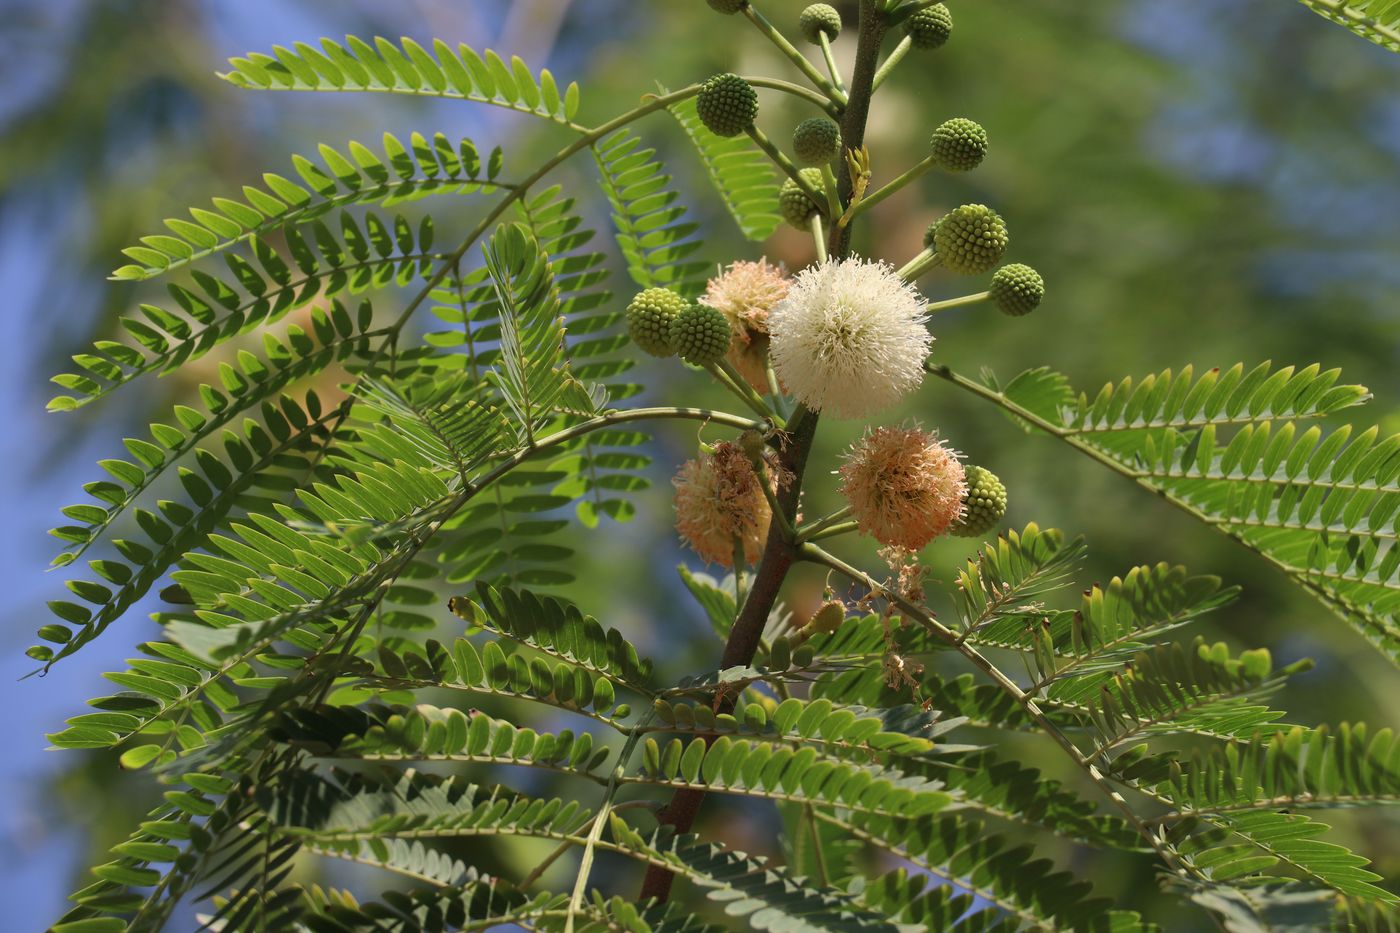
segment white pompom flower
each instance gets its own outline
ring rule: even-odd
[[[853,258],[810,266],[796,277],[786,297],[774,307],[769,318],[772,364],[782,387],[809,408],[845,419],[862,419],[891,406],[920,385],[924,373],[923,366],[933,339],[925,327],[927,301],[888,264]]]

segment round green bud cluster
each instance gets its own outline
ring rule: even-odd
[[[730,15],[737,13],[747,5],[748,0],[708,0],[708,3],[711,8],[723,14]]]
[[[932,243],[944,267],[957,274],[972,275],[984,273],[994,267],[1001,259],[1009,240],[1007,229],[1000,215],[986,205],[968,204],[959,207],[945,215],[930,228]]]
[[[1007,498],[1005,486],[996,475],[981,467],[969,466],[965,469],[967,490],[964,500],[964,516],[949,530],[952,534],[963,537],[975,537],[982,536],[996,527],[1005,515],[1007,506]]]
[[[1045,288],[1042,276],[1032,267],[1017,262],[1000,267],[993,275],[989,291],[994,302],[1006,315],[1019,316],[1027,314],[1036,308],[1044,297]]]
[[[710,131],[722,137],[737,136],[747,131],[753,124],[758,112],[757,94],[753,87],[736,74],[726,73],[713,76],[703,84],[697,98],[697,111],[701,120]]]
[[[841,136],[839,126],[833,121],[824,117],[813,117],[802,121],[795,129],[793,139],[793,150],[799,162],[808,165],[819,165],[829,162],[841,151]]]
[[[672,342],[671,331],[673,321],[688,304],[685,299],[670,289],[657,287],[647,289],[636,295],[628,306],[626,314],[629,334],[634,342],[649,355],[660,357],[666,357],[675,354],[675,347]]]
[[[916,12],[909,17],[906,26],[907,33],[914,47],[922,49],[936,49],[944,44],[950,36],[953,25],[952,15],[944,3],[937,3]]]
[[[829,41],[835,39],[841,32],[842,24],[839,12],[829,4],[817,3],[806,7],[799,16],[799,29],[804,38],[811,44],[818,45],[823,34]]]
[[[702,366],[715,363],[722,359],[729,350],[731,338],[731,328],[724,314],[717,309],[704,305],[694,304],[686,307],[673,317],[670,324],[670,341],[681,358],[693,364]]]
[[[793,179],[789,178],[781,187],[778,200],[779,214],[791,225],[802,230],[807,230],[812,215],[821,212],[823,206],[813,201]],[[820,192],[825,189],[821,170],[817,168],[802,168],[799,173],[814,189]]]
[[[931,155],[938,166],[949,171],[968,171],[974,169],[982,162],[988,147],[987,133],[981,125],[971,120],[961,117],[947,120],[934,131],[931,141]]]

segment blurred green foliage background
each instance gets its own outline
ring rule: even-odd
[[[935,356],[966,374],[990,366],[1004,381],[1028,366],[1051,365],[1091,394],[1105,381],[1181,366],[1322,362],[1369,386],[1378,398],[1357,420],[1400,429],[1400,262],[1400,58],[1329,25],[1290,0],[976,0],[949,0],[957,28],[944,50],[910,54],[877,100],[868,138],[878,184],[922,157],[930,129],[951,115],[979,120],[992,138],[989,159],[969,176],[932,175],[881,205],[857,237],[858,251],[900,263],[918,250],[923,228],[946,209],[971,200],[997,207],[1012,229],[1011,259],[1038,267],[1050,294],[1034,316],[1009,320],[984,307],[937,316]],[[378,95],[261,94],[237,90],[213,75],[227,56],[349,32],[464,42],[521,56],[583,86],[582,123],[598,122],[661,85],[677,87],[721,70],[792,77],[789,65],[740,19],[715,16],[701,0],[637,3],[630,0],[412,0],[5,0],[0,9],[0,272],[9,337],[3,344],[6,606],[4,815],[6,901],[15,930],[49,922],[88,864],[143,813],[154,793],[144,779],[111,780],[115,761],[43,754],[43,736],[102,689],[98,677],[154,630],[136,616],[48,678],[17,681],[30,667],[20,654],[62,579],[40,573],[54,548],[42,534],[106,455],[214,371],[217,353],[178,377],[146,381],[75,415],[43,415],[47,377],[94,337],[113,336],[115,314],[152,295],[151,286],[104,282],[123,248],[185,209],[287,168],[290,153],[420,129],[505,147],[507,177],[523,175],[563,144],[558,130],[493,110]],[[1212,621],[1207,637],[1319,662],[1278,700],[1296,723],[1357,719],[1397,727],[1400,675],[1346,627],[1248,553],[1048,438],[1031,437],[978,401],[932,382],[891,422],[915,416],[1007,481],[1013,525],[1035,520],[1089,538],[1085,585],[1144,562],[1169,561],[1246,586],[1245,599]],[[588,611],[629,633],[674,676],[711,668],[719,652],[699,611],[687,604],[674,570],[682,555],[670,531],[669,474],[696,446],[693,426],[659,435],[652,481],[631,524],[577,532],[585,583],[569,593]],[[662,113],[638,130],[664,153],[709,239],[705,258],[720,263],[761,253],[736,234],[674,123]],[[1128,906],[1141,906],[1152,890],[1148,859],[1089,863],[1082,851],[1046,848]],[[1392,814],[1340,818],[1336,836],[1376,859],[1379,872],[1400,880],[1400,821]],[[778,826],[771,813],[710,807],[710,830],[750,851],[771,850]],[[830,471],[859,426],[828,422],[810,473],[810,515],[832,507]],[[650,360],[641,370],[650,398],[701,398],[699,378]],[[558,172],[606,243],[607,210],[582,160]],[[808,112],[765,94],[759,123],[778,141]],[[478,215],[479,204],[432,200],[443,244]],[[761,250],[795,270],[811,260],[807,239],[785,230]],[[941,587],[969,547],[959,539],[930,546],[924,557]],[[808,571],[793,585],[789,606],[809,612],[824,581]],[[935,275],[923,283],[931,298],[951,297],[982,286]],[[791,30],[803,0],[762,0],[762,9]],[[505,847],[490,856],[504,871],[530,864],[539,852]],[[845,551],[878,568],[872,548],[851,542]],[[611,284],[619,303],[631,294],[620,267]]]

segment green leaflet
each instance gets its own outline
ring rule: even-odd
[[[671,180],[661,163],[654,158],[655,149],[641,148],[642,140],[624,128],[605,138],[591,148],[600,172],[603,191],[612,206],[616,241],[632,279],[639,289],[670,286],[691,299],[701,293],[710,265],[692,257],[704,244],[694,236],[699,225],[685,219],[686,209],[676,192],[667,187]]]
[[[1400,548],[1396,547],[1400,526],[1400,434],[1382,440],[1374,427],[1355,436],[1349,424],[1327,433],[1317,426],[1302,429],[1298,421],[1330,415],[1368,400],[1364,387],[1338,384],[1339,372],[1314,366],[1298,369],[1263,364],[1247,372],[1242,365],[1196,377],[1190,368],[1106,386],[1095,396],[1072,394],[1064,378],[1041,369],[1024,373],[1003,388],[978,386],[937,367],[932,370],[999,403],[1024,422],[1068,441],[1262,554],[1346,620],[1389,657],[1400,663]]]
[[[300,182],[272,173],[264,175],[264,188],[244,187],[244,199],[214,198],[210,209],[191,208],[191,220],[166,219],[169,233],[142,237],[141,244],[122,251],[136,263],[123,266],[111,273],[114,280],[143,280],[165,274],[282,227],[303,225],[340,207],[363,204],[390,207],[436,194],[492,193],[511,187],[495,179],[502,160],[499,148],[488,155],[485,176],[480,154],[471,139],[463,138],[455,145],[442,133],[434,134],[431,140],[414,132],[407,146],[391,134],[383,134],[382,155],[359,142],[348,143],[348,155],[323,143],[318,149],[322,165],[298,155],[292,163]]]
[[[888,768],[857,764],[825,755],[810,747],[795,750],[778,744],[722,737],[709,744],[703,739],[673,739],[664,748],[652,737],[645,741],[642,772],[629,780],[673,787],[700,787],[711,791],[836,806],[854,813],[901,816],[916,819],[938,811],[953,803],[955,796],[943,790],[941,782],[906,775]]]
[[[312,335],[294,324],[288,326],[285,342],[264,332],[265,359],[246,352],[239,354],[237,364],[220,364],[220,386],[201,385],[198,392],[207,413],[178,405],[171,418],[178,426],[159,422],[150,426],[150,439],[128,438],[124,443],[135,461],[107,460],[101,463],[112,479],[88,484],[85,488],[96,501],[65,507],[64,516],[84,523],[53,528],[51,534],[70,543],[54,562],[56,566],[76,560],[173,465],[193,453],[197,459],[211,455],[208,446],[200,446],[247,411],[274,398],[295,381],[318,373],[334,364],[368,357],[369,341],[381,333],[369,330],[373,311],[368,302],[362,302],[354,318],[339,301],[333,301],[329,311],[313,308],[311,314]],[[120,549],[137,561],[143,555],[128,544]]]
[[[777,171],[764,153],[746,136],[720,137],[709,131],[699,119],[694,98],[670,106],[669,110],[681,125],[700,158],[713,185],[744,236],[751,241],[763,241],[773,234],[781,220],[776,208],[780,185]]]
[[[371,91],[466,99],[531,113],[568,125],[579,104],[579,88],[573,83],[562,91],[548,69],[535,74],[517,57],[512,56],[508,64],[490,49],[481,54],[462,43],[455,49],[440,40],[434,41],[432,53],[407,37],[397,44],[378,36],[370,43],[347,35],[344,45],[323,37],[319,49],[298,41],[291,49],[276,45],[271,56],[257,52],[229,60],[234,69],[220,76],[241,88],[272,90]]]
[[[225,278],[192,268],[190,287],[169,282],[167,289],[174,303],[169,309],[147,303],[140,306],[140,314],[123,317],[119,322],[135,345],[104,340],[96,342],[91,352],[73,356],[80,372],[59,374],[51,380],[72,394],[56,396],[48,405],[51,410],[71,410],[89,404],[142,375],[170,372],[239,335],[277,320],[313,301],[347,292],[353,295],[411,281],[426,276],[438,254],[432,252],[433,230],[429,217],[414,225],[401,215],[388,219],[367,212],[360,220],[343,211],[334,218],[334,227],[322,217],[281,231],[291,258],[290,264],[260,236],[248,235],[250,259],[229,250],[221,254],[229,273]]]
[[[226,432],[225,448],[238,469],[236,474],[210,453],[195,458],[200,470],[181,468],[179,478],[193,506],[167,500],[158,504],[160,514],[138,509],[134,515],[151,544],[130,542],[122,549],[133,561],[134,567],[112,561],[93,561],[94,566],[116,589],[92,581],[72,580],[67,586],[83,603],[53,600],[49,607],[65,626],[51,624],[40,630],[40,637],[59,646],[56,650],[45,645],[31,647],[28,655],[49,665],[81,648],[124,614],[175,562],[202,545],[227,515],[237,498],[258,487],[280,488],[286,475],[305,469],[325,441],[329,415],[321,411],[318,397],[308,394],[305,407],[284,396],[277,406],[267,402],[262,406],[263,426],[250,421],[244,425],[242,437]],[[92,491],[103,494],[115,506],[125,502],[129,490],[111,483]]]
[[[1394,52],[1400,52],[1400,5],[1393,0],[1299,0],[1307,7],[1323,17],[1348,29],[1357,35]]]

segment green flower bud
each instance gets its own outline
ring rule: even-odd
[[[802,230],[807,230],[812,215],[821,212],[824,206],[814,201],[790,178],[784,182],[779,194],[778,203],[779,214],[791,225]],[[800,170],[801,176],[820,192],[825,190],[821,170],[817,168],[804,168]]]
[[[931,155],[940,168],[950,171],[968,171],[977,167],[982,161],[987,151],[988,143],[986,131],[980,124],[965,118],[953,118],[943,123],[934,131],[931,141]]]
[[[909,17],[905,27],[914,47],[922,49],[935,49],[943,45],[949,38],[953,25],[951,13],[943,3],[938,3],[920,10]]]
[[[758,112],[757,94],[751,85],[735,74],[727,73],[713,76],[703,84],[697,98],[697,111],[701,120],[710,131],[722,137],[732,137],[745,133],[753,124]]]
[[[841,33],[842,23],[838,11],[827,3],[818,3],[807,6],[801,13],[799,19],[799,29],[804,38],[810,43],[815,45],[820,43],[820,36],[825,35],[828,40],[833,40]]]
[[[1034,310],[1043,299],[1045,291],[1043,279],[1034,268],[1019,263],[1004,265],[993,274],[989,291],[993,300],[1004,314],[1015,316],[1022,316]]]
[[[805,627],[810,632],[824,634],[829,634],[838,630],[846,618],[846,607],[841,601],[831,600],[823,604],[814,614]]]
[[[728,321],[720,311],[705,305],[694,304],[686,307],[672,318],[670,334],[671,343],[678,355],[688,362],[701,366],[715,363],[722,359],[729,350],[732,333]]]
[[[952,534],[963,537],[979,537],[994,529],[1005,515],[1007,507],[1006,489],[997,476],[984,468],[976,466],[967,466],[965,470],[967,491],[963,501],[964,515],[950,530]]]
[[[931,237],[933,246],[945,267],[958,274],[973,275],[987,272],[1000,261],[1010,238],[1003,220],[995,211],[982,204],[968,204],[956,208],[931,226],[925,242]]]
[[[626,313],[629,335],[640,348],[652,356],[663,357],[674,355],[675,347],[671,340],[671,327],[673,319],[687,306],[687,302],[678,294],[666,288],[650,288],[636,295],[628,306]]]
[[[800,122],[793,133],[793,150],[799,162],[808,165],[819,165],[830,162],[841,151],[841,136],[839,126],[833,121],[824,117],[813,117]]]

